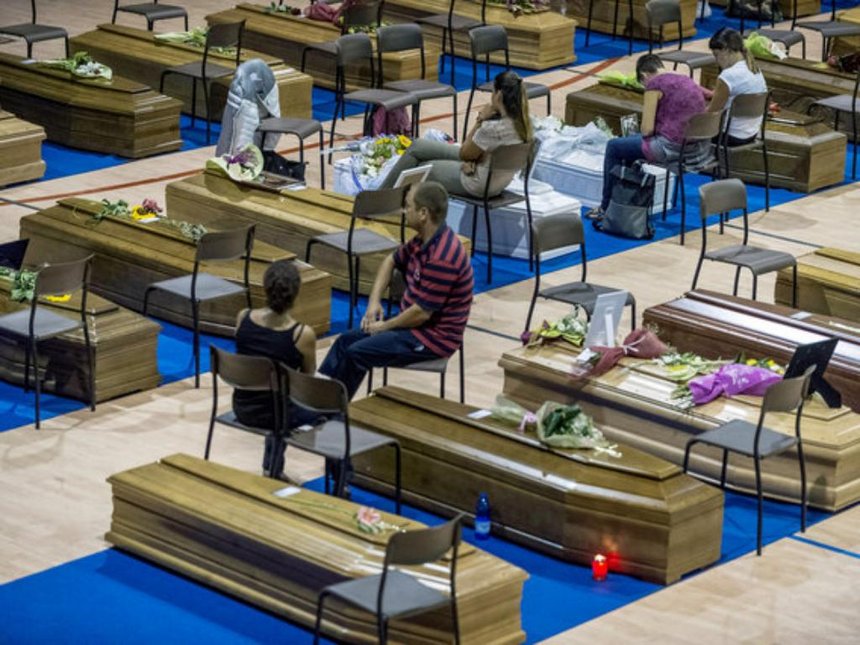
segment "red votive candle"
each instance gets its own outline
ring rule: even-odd
[[[594,581],[602,581],[606,579],[608,572],[608,562],[606,557],[600,553],[594,556],[592,563],[592,573]]]

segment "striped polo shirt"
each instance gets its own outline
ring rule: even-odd
[[[433,314],[422,326],[411,329],[412,333],[430,350],[438,356],[447,357],[456,352],[461,345],[472,302],[473,288],[473,274],[469,255],[464,249],[458,237],[450,227],[444,223],[426,244],[416,236],[393,253],[395,264],[405,277],[406,286],[401,303],[401,311],[415,304]]]

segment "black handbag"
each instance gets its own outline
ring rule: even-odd
[[[635,239],[651,239],[654,235],[654,229],[651,220],[651,211],[654,198],[656,177],[643,169],[643,162],[639,161],[628,167],[617,164],[612,170],[610,179],[613,183],[609,205],[602,217],[593,222],[594,227],[601,231]]]
[[[274,151],[270,150],[263,150],[264,163],[263,170],[278,175],[301,181],[305,181],[305,173],[306,163],[294,161],[285,158]]]

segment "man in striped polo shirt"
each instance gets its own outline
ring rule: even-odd
[[[343,382],[352,398],[370,368],[404,366],[421,361],[450,356],[459,349],[471,307],[473,288],[473,277],[470,259],[455,233],[446,223],[448,193],[438,182],[424,182],[413,187],[406,197],[405,214],[407,224],[419,233],[385,259],[378,270],[360,328],[343,333],[333,345],[320,368],[321,373]],[[388,286],[395,268],[401,271],[406,283],[399,314],[387,320],[383,318],[382,297]]]

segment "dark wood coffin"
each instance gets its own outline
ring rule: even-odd
[[[514,429],[487,418],[476,420],[467,416],[477,408],[394,387],[386,387],[350,406],[351,419],[370,429],[399,439],[403,450],[402,485],[407,501],[447,515],[472,511],[479,492],[487,492],[492,503],[493,532],[533,548],[570,561],[588,565],[596,552],[609,553],[612,569],[665,584],[676,581],[686,573],[711,564],[719,558],[723,507],[723,493],[682,473],[678,467],[627,445],[618,445],[621,457],[585,450],[550,449],[541,445],[532,432],[521,434]],[[391,454],[377,450],[354,461],[357,482],[390,492],[393,479]]]
[[[844,177],[845,152],[847,143],[845,135],[833,131],[829,125],[804,115],[785,112],[769,122],[766,132],[770,162],[771,185],[802,192],[811,192],[823,187],[841,183]],[[616,133],[620,132],[620,116],[633,114],[642,115],[642,92],[615,85],[601,83],[567,94],[565,123],[582,127],[600,115]],[[734,152],[731,158],[732,174],[752,183],[764,185],[763,159],[760,151]]]
[[[157,323],[94,294],[89,294],[87,302],[89,334],[94,351],[96,401],[102,401],[133,392],[157,387],[160,381],[157,363],[157,338],[160,328]],[[40,372],[44,371],[44,390],[69,397],[89,401],[89,374],[83,331],[77,330],[38,344]],[[25,347],[0,334],[0,379],[20,384],[24,382]],[[40,301],[39,306],[49,308],[53,313],[79,320],[80,295],[76,295],[67,302]],[[5,314],[27,308],[30,304],[13,301],[9,296],[10,284],[8,278],[0,278],[0,313]]]
[[[334,40],[340,36],[340,29],[331,23],[269,11],[269,5],[242,3],[233,8],[208,15],[206,19],[211,24],[245,20],[244,42],[251,48],[276,57],[297,69],[301,69],[302,53],[305,46]],[[421,78],[420,56],[417,50],[386,54],[383,57],[384,81],[393,81]],[[333,57],[311,52],[307,57],[305,71],[312,76],[315,84],[334,90],[335,68]],[[347,66],[347,90],[370,87],[370,68],[366,65]],[[436,39],[426,38],[425,45],[426,80],[436,80],[440,50]],[[375,35],[371,37],[375,47]]]
[[[630,445],[681,465],[687,441],[697,434],[734,419],[757,423],[762,399],[755,397],[720,398],[689,410],[680,409],[672,395],[676,387],[660,367],[648,360],[628,358],[602,376],[575,382],[569,375],[578,350],[563,342],[535,348],[518,348],[505,353],[499,363],[505,372],[504,389],[506,396],[526,406],[537,406],[547,399],[579,403],[594,419],[608,438]],[[814,399],[805,404],[802,425],[810,505],[835,512],[860,500],[860,416],[846,408],[831,410]],[[800,476],[796,453],[792,451],[762,461],[762,484],[765,496],[795,502],[800,500]],[[698,446],[691,456],[690,469],[697,474],[718,482],[720,473],[721,451]],[[729,462],[727,482],[730,487],[749,492],[755,492],[753,461],[733,455]],[[787,434],[794,433],[794,414],[774,413],[768,416],[768,427]]]
[[[140,83],[115,74],[111,80],[78,78],[68,72],[39,66],[15,55],[0,53],[0,103],[8,110],[22,118],[45,128],[48,139],[72,147],[136,158],[178,150],[182,145],[179,129],[180,103],[174,99],[161,95]]]
[[[797,267],[798,275],[797,306],[803,310],[841,318],[852,322],[853,327],[860,327],[860,253],[836,248],[820,248],[807,255],[799,257]],[[787,305],[791,303],[792,276],[791,271],[779,271],[775,288],[775,299],[777,303]]]
[[[544,11],[514,16],[504,5],[488,4],[486,10],[486,23],[504,26],[508,34],[511,65],[529,69],[542,70],[561,65],[573,63],[576,59],[573,49],[574,30],[577,22],[554,11]],[[394,22],[412,22],[419,18],[434,14],[448,14],[449,0],[386,0],[384,8],[384,16]],[[454,8],[457,15],[481,21],[481,2],[473,0],[459,0]],[[454,35],[454,44],[457,55],[466,58],[471,58],[470,42],[466,33],[459,32]],[[427,41],[441,43],[441,30],[434,27],[426,27]],[[504,63],[503,55],[492,59],[498,63]]]
[[[111,67],[115,73],[157,89],[160,85],[161,74],[165,69],[202,59],[203,50],[189,45],[158,41],[150,31],[114,24],[100,24],[97,29],[77,35],[70,40],[70,48],[73,52],[86,51],[99,61]],[[311,77],[285,65],[281,60],[248,47],[242,47],[241,61],[257,58],[263,59],[273,71],[278,86],[282,117],[307,118],[311,116]],[[165,81],[164,92],[182,102],[182,112],[191,113],[192,85],[190,80],[171,75]],[[211,95],[211,113],[213,119],[220,119],[233,76],[213,81]],[[233,68],[235,57],[210,52],[210,60],[222,66]],[[198,86],[197,115],[206,115],[204,99]]]
[[[8,112],[0,110],[0,187],[12,184],[41,178],[44,174],[46,167],[41,155],[41,148],[42,142],[46,137],[44,129],[40,126],[25,121]]]
[[[153,463],[116,474],[108,479],[113,495],[113,514],[106,540],[122,549],[312,629],[318,593],[328,585],[381,572],[389,532],[374,534],[358,530],[354,517],[360,506],[347,501],[298,488],[283,498],[276,493],[291,491],[284,483],[185,455],[174,455]],[[521,626],[520,607],[526,572],[479,549],[463,544],[457,563],[457,604],[462,643],[511,645],[525,641]],[[326,604],[323,633],[339,642],[377,643],[375,615],[356,610],[330,599]],[[446,607],[392,622],[388,630],[391,642],[425,644],[450,642],[451,614]],[[446,589],[450,558],[433,563],[403,568],[433,588]],[[424,527],[420,523],[385,513],[383,519],[408,531]]]
[[[180,219],[207,224],[227,218],[230,222],[257,223],[257,238],[304,258],[307,241],[312,237],[325,233],[348,230],[354,201],[353,197],[309,187],[298,191],[286,190],[279,192],[234,182],[216,172],[207,171],[169,184],[166,188],[166,201],[168,212]],[[312,251],[311,263],[331,275],[337,288],[347,290],[348,286],[346,255],[317,244]],[[366,294],[372,285],[379,263],[389,254],[380,253],[362,257],[360,269],[360,290]],[[398,218],[387,221],[357,222],[357,228],[367,228],[396,241],[400,241],[400,222]],[[469,241],[462,240],[468,249]]]
[[[742,352],[749,358],[771,358],[786,365],[799,345],[835,337],[840,339],[826,373],[828,380],[842,394],[843,404],[860,413],[860,324],[819,314],[813,314],[781,305],[773,305],[703,290],[690,292],[684,297],[644,310],[643,323],[655,327],[661,339],[682,351],[694,351],[708,358],[730,358]]]
[[[592,30],[612,35],[615,15],[615,2],[593,2]],[[695,36],[696,32],[697,0],[680,0],[681,12],[682,33],[685,39]],[[632,25],[634,38],[648,40],[648,20],[645,6],[648,0],[633,0],[633,14]],[[567,16],[574,18],[581,28],[585,29],[588,23],[589,0],[563,0],[567,7]],[[627,2],[623,0],[618,3],[617,33],[623,40],[629,33],[631,22]],[[678,31],[676,24],[667,24],[664,30],[664,40],[669,41],[677,41]],[[654,36],[655,42],[657,38],[656,32]]]
[[[192,273],[196,245],[172,228],[159,224],[140,224],[132,221],[109,218],[96,222],[92,216],[102,208],[100,203],[82,199],[67,199],[48,209],[23,217],[20,224],[21,236],[30,238],[30,251],[37,257],[79,257],[86,253],[95,253],[91,282],[94,291],[136,311],[141,311],[145,289],[150,283]],[[295,306],[295,315],[298,320],[312,326],[319,335],[329,328],[331,279],[329,275],[295,259],[300,269],[302,289]],[[237,313],[247,306],[244,296],[236,295],[202,304],[200,311],[201,330],[232,336]],[[270,263],[279,259],[294,259],[294,254],[258,241],[254,247],[250,271],[253,307],[264,306],[265,297],[262,285],[263,273]],[[150,314],[187,327],[192,325],[190,306],[163,293],[154,295],[150,302]],[[204,271],[241,283],[243,260],[204,264]],[[235,227],[236,223],[226,218],[212,224],[209,230],[224,230]]]

